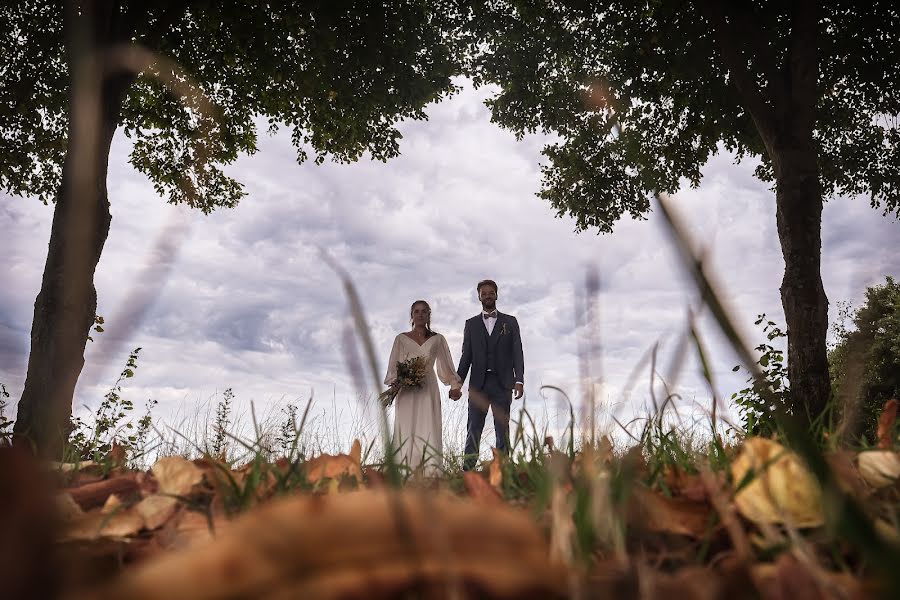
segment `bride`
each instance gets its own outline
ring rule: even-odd
[[[460,390],[462,384],[456,372],[447,341],[442,335],[431,330],[431,308],[425,300],[416,300],[410,308],[411,331],[399,333],[395,338],[388,363],[388,368],[384,383],[388,385],[395,385],[397,378],[397,362],[420,356],[425,359],[426,367],[425,383],[419,388],[401,388],[395,400],[395,418],[393,436],[393,443],[398,463],[407,465],[415,470],[425,466],[430,473],[439,470],[443,456],[442,435],[441,396],[438,386],[438,379],[454,391]],[[437,366],[437,378],[434,374]]]

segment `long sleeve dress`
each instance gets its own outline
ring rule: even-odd
[[[438,380],[454,389],[460,389],[462,384],[458,377],[446,339],[440,334],[434,334],[421,345],[407,335],[400,333],[395,338],[388,363],[388,368],[384,383],[389,386],[397,377],[397,362],[418,356],[426,357],[426,382],[419,388],[402,388],[394,401],[395,411],[393,444],[397,454],[397,461],[414,469],[422,467],[433,474],[441,465],[443,456],[442,433],[441,394],[438,385]]]

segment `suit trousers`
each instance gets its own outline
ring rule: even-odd
[[[477,462],[481,437],[489,407],[493,415],[496,437],[496,448],[500,451],[508,454],[510,450],[509,432],[510,414],[512,399],[512,391],[503,387],[495,373],[488,371],[486,375],[483,389],[469,389],[467,433],[463,466],[464,470],[471,470]]]

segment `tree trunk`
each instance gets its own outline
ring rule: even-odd
[[[785,272],[780,290],[788,334],[788,369],[794,414],[811,421],[823,414],[829,402],[831,390],[827,358],[826,341],[828,322],[828,303],[821,277],[821,219],[823,204],[814,145],[811,140],[790,148],[776,148],[772,154],[776,178],[776,205],[777,227],[785,264]]]
[[[67,153],[56,203],[41,290],[36,298],[25,387],[19,403],[14,432],[16,443],[30,445],[38,454],[56,458],[60,456],[69,432],[74,389],[83,366],[86,341],[96,313],[97,295],[92,279],[108,234],[111,220],[106,184],[110,146],[118,124],[121,105],[134,78],[132,74],[102,72],[100,62],[94,62],[92,71],[78,69],[79,60],[92,56],[99,57],[103,50],[123,38],[121,14],[116,2],[82,2],[82,16],[73,16],[74,9],[70,9],[67,27],[70,39],[79,34],[83,36],[70,45],[69,63],[71,72]],[[78,74],[96,76],[77,80]]]

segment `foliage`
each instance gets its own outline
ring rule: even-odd
[[[842,388],[859,385],[858,398],[848,400],[859,400],[860,432],[870,444],[875,442],[878,417],[885,402],[892,398],[900,398],[900,282],[888,276],[883,284],[870,287],[866,290],[864,304],[852,316],[852,329],[841,327],[836,328],[837,342],[831,350],[829,358],[836,397],[842,397]],[[849,314],[850,309],[848,304],[842,309],[845,316]]]
[[[137,368],[137,359],[142,348],[138,347],[131,352],[123,370],[92,416],[90,424],[77,416],[73,416],[71,420],[72,431],[69,438],[69,449],[79,459],[101,461],[106,459],[115,446],[120,446],[129,451],[140,447],[145,443],[152,424],[151,410],[157,402],[153,399],[148,403],[147,412],[138,422],[137,426],[127,418],[134,406],[132,401],[121,396],[123,380],[132,378]]]
[[[288,404],[288,406],[281,409],[285,416],[284,420],[280,422],[275,439],[275,444],[280,456],[285,457],[292,458],[297,449],[298,433],[298,423],[297,418],[298,406],[293,404]]]
[[[764,376],[764,383],[758,382],[752,376],[748,380],[749,386],[731,395],[731,399],[738,408],[745,432],[763,436],[770,436],[779,430],[776,417],[779,411],[790,411],[790,386],[784,361],[784,352],[771,344],[783,339],[787,336],[774,321],[767,320],[765,314],[760,314],[754,324],[761,325],[769,343],[762,343],[754,349],[761,353],[758,363]],[[767,394],[762,392],[762,385],[766,385],[780,406],[771,405],[766,399]],[[738,371],[741,366],[735,366],[733,370]]]
[[[227,439],[226,441],[228,427],[231,422],[232,401],[234,396],[232,388],[228,388],[224,391],[222,400],[217,404],[212,444],[210,450],[210,454],[215,457],[223,457],[227,451]]]
[[[655,191],[674,193],[684,180],[696,188],[705,162],[724,147],[739,161],[751,155],[762,160],[755,173],[766,182],[774,177],[768,150],[723,57],[702,1],[680,2],[669,0],[648,3],[621,0],[593,3],[566,0],[542,3],[505,1],[471,4],[471,71],[477,84],[496,83],[501,90],[488,101],[494,121],[520,135],[537,131],[552,132],[562,138],[543,149],[548,159],[541,194],[560,214],[574,216],[578,229],[594,228],[607,233],[624,214],[638,219],[650,211],[648,196]],[[893,212],[900,209],[900,132],[896,115],[900,113],[900,69],[897,65],[900,12],[891,2],[856,3],[838,0],[818,7],[819,76],[815,136],[822,188],[827,196],[868,194],[873,205]],[[794,4],[772,2],[726,6],[735,34],[731,40],[743,54],[767,101],[779,109],[779,87],[786,81]],[[611,131],[616,120],[622,125],[616,136]]]
[[[10,395],[7,390],[5,384],[0,383],[0,447],[11,444],[12,433],[11,428],[14,424],[14,421],[7,418],[5,412]]]
[[[99,315],[95,315],[94,322],[92,326],[91,331],[98,333],[103,333],[105,330],[103,326],[105,323],[105,318]],[[92,342],[94,341],[92,336],[88,334],[87,339]]]
[[[257,149],[257,123],[266,121],[270,132],[282,126],[290,127],[299,162],[313,155],[317,163],[331,157],[340,162],[357,161],[365,152],[382,161],[399,154],[397,122],[403,119],[425,119],[422,107],[455,91],[451,78],[459,71],[448,24],[450,12],[443,3],[408,0],[388,3],[363,1],[344,3],[280,0],[263,5],[253,2],[204,3],[200,4],[121,2],[113,15],[113,35],[128,43],[150,49],[177,63],[218,109],[216,124],[210,126],[191,106],[197,106],[196,98],[180,98],[152,76],[168,67],[158,62],[138,78],[129,91],[120,115],[120,127],[133,142],[130,164],[150,178],[159,193],[173,203],[185,203],[204,212],[234,205],[244,193],[241,185],[226,175],[221,166]],[[55,3],[39,1],[4,5],[0,10],[0,44],[5,50],[0,82],[0,188],[9,193],[39,197],[45,203],[54,199],[60,184],[66,148],[69,75],[66,61],[64,13]],[[202,151],[210,157],[210,165],[197,160]],[[204,126],[215,135],[200,139]],[[188,187],[178,186],[187,174]]]

